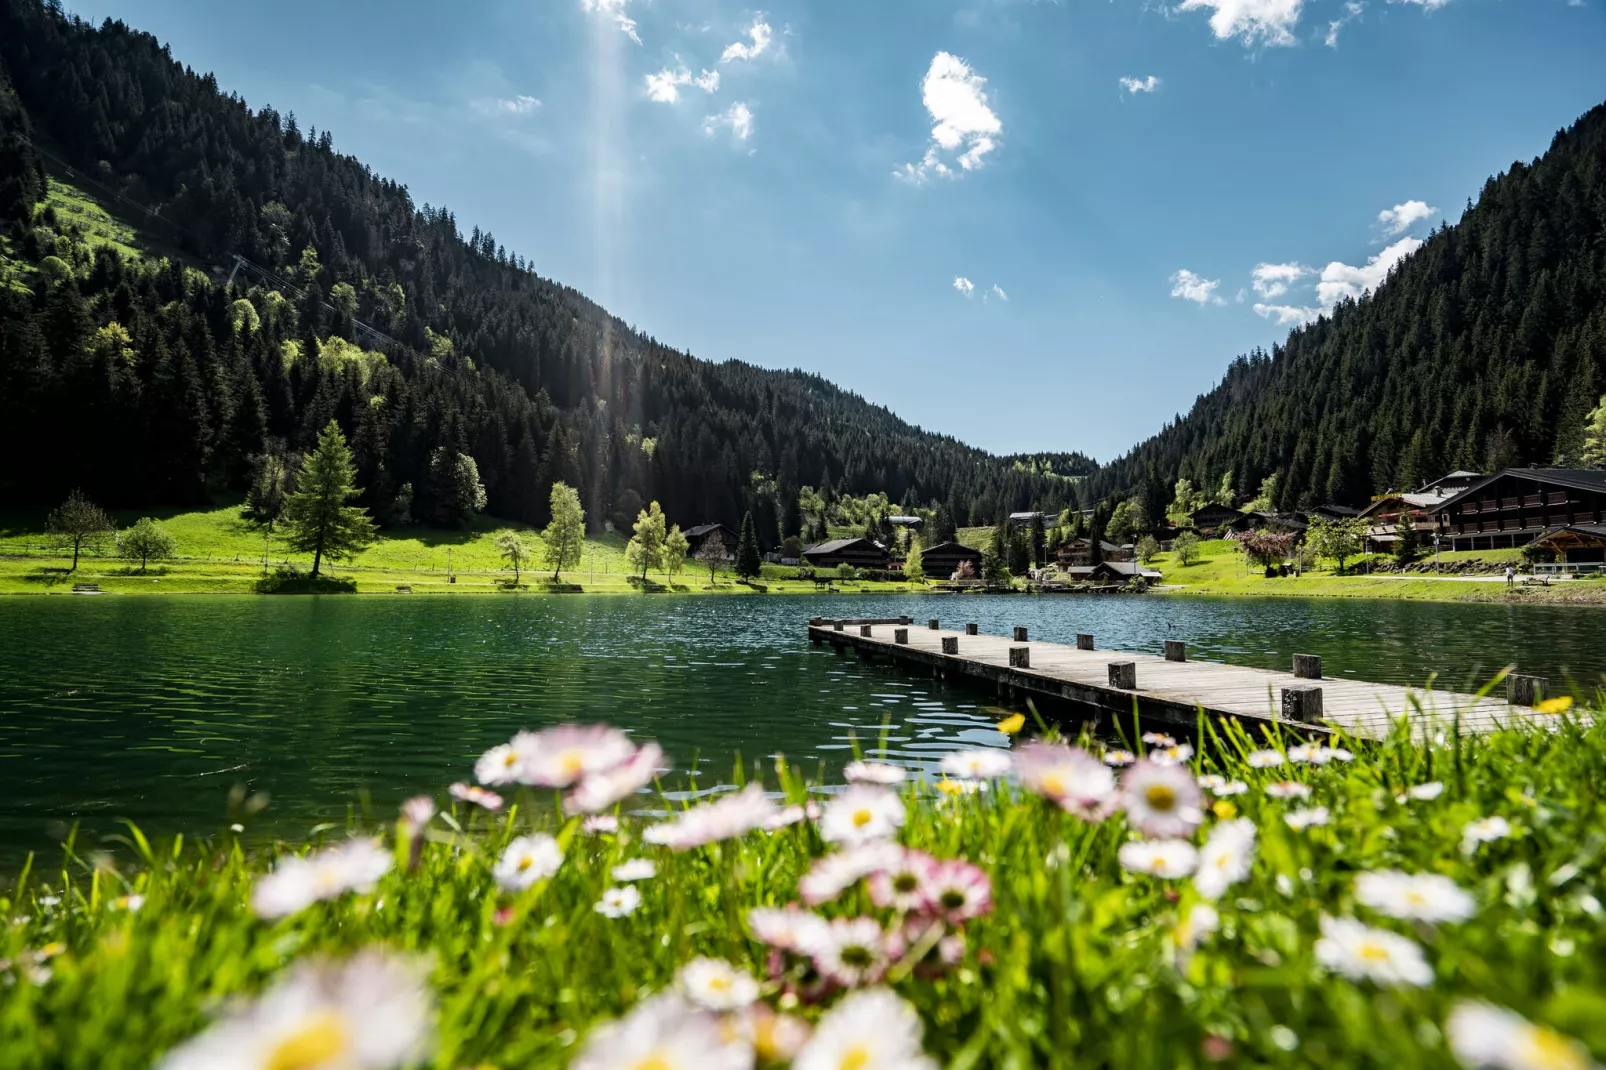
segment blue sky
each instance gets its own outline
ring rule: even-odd
[[[1338,295],[1369,286],[1440,219],[1455,220],[1489,175],[1542,152],[1555,131],[1606,98],[1606,0],[830,0],[559,0],[440,3],[301,0],[252,5],[200,0],[83,0],[72,8],[87,18],[119,17],[168,41],[181,62],[216,72],[224,89],[295,114],[380,172],[530,258],[541,273],[584,291],[645,332],[699,357],[814,370],[917,423],[993,450],[1080,449],[1106,460],[1146,436],[1213,384],[1236,354],[1275,342]]]

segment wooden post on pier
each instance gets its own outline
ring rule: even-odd
[[[1315,723],[1321,721],[1323,714],[1323,695],[1322,688],[1314,685],[1295,685],[1282,688],[1281,694],[1281,711],[1284,719],[1301,723]]]
[[[872,638],[872,626],[867,624],[861,625],[859,633],[861,637]]]
[[[1512,674],[1507,677],[1508,687],[1508,700],[1513,705],[1532,707],[1537,705],[1543,700],[1546,687],[1547,679],[1543,677],[1519,674]]]
[[[1108,662],[1108,681],[1111,688],[1123,690],[1135,690],[1137,686],[1136,679],[1136,663],[1132,661]]]
[[[898,628],[894,630],[894,643],[898,645],[909,645],[909,634],[907,628]]]
[[[1076,646],[1078,650],[1091,651],[1095,649],[1094,644],[1094,636],[1086,633],[1076,633]]]
[[[1009,647],[1008,654],[1010,668],[1026,669],[1030,667],[1030,647]]]
[[[1015,642],[1023,643],[1028,641],[1028,628],[1024,626],[1013,626],[1013,638]]]
[[[1164,656],[1167,661],[1178,662],[1183,662],[1187,661],[1186,652],[1186,645],[1184,641],[1176,640],[1166,640],[1164,644]]]
[[[1323,678],[1321,657],[1317,655],[1303,654],[1293,654],[1293,674],[1296,678],[1318,680]]]
[[[943,654],[953,656],[958,654],[958,636],[945,636],[941,638],[941,648]]]
[[[939,630],[940,626],[940,621],[936,618],[931,618],[928,622],[928,630]]]
[[[840,632],[844,630],[844,622],[840,620],[833,621],[833,629]]]
[[[965,626],[965,635],[975,636],[979,634],[978,624],[975,622],[967,622]]]

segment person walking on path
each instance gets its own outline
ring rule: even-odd
[[[1508,587],[1514,587],[1515,572],[1514,567],[1509,564],[1505,567],[1505,579]]]

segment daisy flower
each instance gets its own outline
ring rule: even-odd
[[[605,768],[585,772],[574,789],[565,796],[564,807],[567,812],[593,814],[609,809],[648,785],[669,768],[662,749],[657,743],[650,742],[637,749],[621,762]]]
[[[888,942],[879,922],[869,917],[831,919],[811,940],[807,949],[818,972],[827,979],[844,987],[852,988],[879,981],[889,964]]]
[[[853,785],[824,806],[820,824],[820,834],[826,841],[853,845],[893,837],[905,821],[905,806],[897,795],[883,788],[867,785]]]
[[[1220,822],[1214,827],[1199,854],[1198,868],[1194,878],[1194,884],[1200,895],[1209,900],[1219,899],[1230,886],[1245,879],[1249,874],[1252,864],[1257,829],[1247,818]]]
[[[895,861],[870,876],[868,888],[872,902],[878,907],[910,913],[925,910],[927,903],[926,889],[935,860],[923,852],[898,848]]]
[[[613,867],[610,872],[613,880],[622,883],[627,883],[653,879],[656,875],[656,865],[652,860],[644,858],[635,858]]]
[[[904,850],[895,844],[883,841],[873,841],[827,855],[815,861],[808,872],[799,881],[799,893],[805,904],[814,905],[833,900],[848,888],[874,873],[897,864]]]
[[[1012,766],[1009,751],[993,748],[976,748],[945,754],[941,761],[940,769],[946,775],[962,779],[985,780],[1006,776]]]
[[[433,819],[436,813],[435,801],[430,796],[418,796],[407,800],[400,807],[400,820],[409,835],[418,833]]]
[[[859,760],[848,763],[844,768],[843,775],[847,782],[893,786],[903,783],[908,773],[903,767],[880,761]]]
[[[1304,744],[1289,748],[1287,752],[1287,760],[1291,763],[1310,763],[1314,761],[1321,748],[1313,744]]]
[[[1167,879],[1179,879],[1189,876],[1197,869],[1199,853],[1193,845],[1183,840],[1161,839],[1148,841],[1134,841],[1123,844],[1118,853],[1119,862],[1126,870]]]
[[[1191,744],[1184,743],[1151,750],[1147,756],[1148,760],[1160,765],[1180,765],[1185,763],[1194,755],[1194,749]]]
[[[749,928],[755,940],[768,946],[779,950],[808,954],[826,938],[829,927],[825,919],[814,913],[791,906],[784,908],[752,908],[747,917]]]
[[[641,897],[639,890],[633,885],[626,885],[622,887],[610,887],[604,890],[600,899],[594,905],[593,909],[604,917],[615,919],[633,914],[640,905]]]
[[[1445,1035],[1451,1050],[1462,1065],[1472,1070],[1589,1070],[1595,1065],[1584,1047],[1576,1041],[1548,1027],[1530,1022],[1512,1011],[1481,1001],[1463,1000],[1455,1006],[1445,1024]]]
[[[748,1007],[740,1022],[743,1033],[753,1048],[760,1061],[766,1064],[784,1064],[793,1060],[811,1035],[811,1028],[805,1019],[792,1014],[779,1014],[763,1003],[756,1003]]]
[[[953,925],[992,912],[991,882],[986,873],[978,867],[960,859],[949,859],[936,862],[927,868],[924,895],[929,909]]]
[[[1268,797],[1279,799],[1297,799],[1301,800],[1309,798],[1312,790],[1306,785],[1295,781],[1276,781],[1266,785],[1263,790]]]
[[[1086,820],[1101,820],[1111,813],[1117,801],[1115,776],[1111,769],[1082,749],[1063,745],[1037,742],[1027,744],[1018,751],[1015,764],[1022,784],[1026,789],[1044,797],[1066,811]]]
[[[1149,760],[1140,760],[1123,774],[1120,784],[1120,797],[1129,822],[1145,836],[1164,839],[1190,836],[1204,820],[1201,810],[1202,796],[1197,784],[1185,767],[1159,765]]]
[[[392,866],[394,857],[375,839],[354,839],[307,856],[291,856],[280,861],[273,871],[257,881],[252,898],[253,909],[259,917],[274,919],[297,913],[315,902],[335,899],[350,891],[367,893]]]
[[[1122,749],[1111,749],[1104,752],[1101,760],[1107,765],[1113,767],[1124,767],[1132,765],[1138,758],[1130,751]]]
[[[1168,747],[1175,746],[1177,742],[1174,738],[1167,734],[1152,731],[1143,733],[1141,737],[1142,742],[1148,745],[1162,747]]]
[[[649,843],[668,846],[679,851],[739,837],[762,826],[777,811],[774,802],[767,798],[759,784],[751,783],[739,792],[728,794],[713,802],[685,810],[673,820],[651,826],[643,831],[643,839]]]
[[[582,777],[612,769],[634,759],[637,749],[623,732],[610,726],[565,724],[533,733],[518,733],[510,746],[521,756],[517,778],[522,783],[540,787],[565,788],[575,785]]]
[[[482,784],[494,786],[516,784],[521,781],[526,760],[529,756],[528,745],[533,736],[530,732],[518,733],[511,742],[490,748],[475,763],[475,777]]]
[[[1408,874],[1395,869],[1361,873],[1355,881],[1356,899],[1364,906],[1393,918],[1433,923],[1465,921],[1475,913],[1474,899],[1450,878],[1435,874]]]
[[[1311,808],[1307,808],[1291,811],[1284,815],[1284,819],[1288,826],[1297,831],[1302,831],[1310,827],[1323,826],[1328,824],[1330,815],[1326,807],[1318,806]]]
[[[620,823],[616,815],[610,814],[594,814],[586,818],[582,824],[582,830],[591,835],[610,835],[617,834],[620,829]]]
[[[1206,937],[1219,929],[1220,917],[1218,911],[1208,903],[1198,903],[1192,906],[1172,934],[1174,942],[1183,951],[1192,951]]]
[[[1483,843],[1496,841],[1508,837],[1513,829],[1505,817],[1493,816],[1467,824],[1463,830],[1461,845],[1462,852],[1469,855],[1474,854]]]
[[[1382,986],[1407,986],[1423,987],[1433,983],[1434,973],[1417,944],[1394,932],[1369,927],[1354,919],[1323,917],[1320,922],[1321,936],[1314,947],[1317,960],[1327,970],[1357,981],[1368,980]]]
[[[626,1017],[598,1028],[588,1036],[580,1053],[569,1065],[569,1070],[614,1070],[651,1067],[655,1070],[751,1070],[753,1059],[752,1048],[738,1036],[723,1028],[716,1016],[697,1010],[679,992],[659,995],[638,1004]]]
[[[1434,781],[1415,785],[1409,787],[1402,793],[1396,797],[1398,802],[1404,803],[1408,801],[1434,801],[1443,793],[1444,786],[1442,782]]]
[[[413,1065],[428,1056],[432,1009],[422,971],[413,964],[370,949],[341,964],[317,961],[302,963],[251,1004],[226,1014],[206,1031],[172,1051],[156,1065],[159,1070],[258,1070],[265,1067],[338,1067],[342,1070],[385,1070]]]
[[[776,831],[802,822],[807,819],[808,813],[803,805],[790,805],[780,809],[762,823],[760,827],[766,831]]]
[[[849,994],[821,1018],[808,1042],[799,1050],[793,1063],[794,1070],[936,1070],[938,1063],[924,1054],[921,1044],[923,1025],[917,1012],[899,997],[886,989],[871,989]]]
[[[448,792],[454,798],[481,807],[492,812],[499,811],[504,803],[500,795],[475,785],[471,785],[461,782],[457,782],[450,785]]]
[[[559,870],[563,860],[563,850],[552,836],[543,832],[516,838],[510,842],[493,869],[493,874],[499,886],[505,890],[515,891],[527,889],[537,882],[552,876]]]
[[[1273,768],[1282,766],[1286,760],[1282,754],[1275,750],[1263,749],[1250,752],[1245,759],[1250,767],[1260,769]]]
[[[725,960],[702,957],[693,960],[681,968],[678,977],[680,987],[691,1002],[706,1010],[720,1012],[739,1010],[755,1002],[759,994],[759,983],[748,973],[733,966]]]

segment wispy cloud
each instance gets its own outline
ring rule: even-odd
[[[1303,0],[1185,0],[1175,9],[1180,12],[1207,10],[1211,12],[1209,23],[1214,36],[1220,40],[1238,39],[1247,47],[1262,44],[1268,46],[1290,46],[1296,43],[1294,32],[1302,10]]]
[[[1252,307],[1255,313],[1280,325],[1287,326],[1312,322],[1322,314],[1324,309],[1299,306],[1265,304],[1256,302]]]
[[[753,60],[767,51],[773,40],[773,30],[762,14],[757,14],[754,22],[747,31],[749,41],[739,41],[731,44],[724,51],[721,57],[721,63]]]
[[[1377,219],[1383,227],[1386,236],[1393,237],[1403,233],[1419,222],[1430,218],[1439,210],[1420,200],[1409,200],[1392,208],[1379,211]]]
[[[1009,301],[1008,294],[996,283],[991,286],[991,293],[1002,301]]]
[[[471,106],[475,111],[488,116],[507,116],[511,117],[526,116],[534,113],[541,107],[541,101],[533,96],[519,94],[508,98],[484,98],[473,101]]]
[[[1151,74],[1144,78],[1128,77],[1119,78],[1119,83],[1128,94],[1153,93],[1159,88],[1161,81],[1157,76]]]
[[[1274,298],[1281,296],[1287,292],[1291,284],[1312,273],[1312,269],[1297,263],[1286,263],[1278,264],[1262,262],[1256,265],[1251,274],[1252,285],[1256,293],[1263,297]]]
[[[1366,6],[1364,0],[1349,0],[1344,4],[1345,10],[1343,15],[1329,22],[1324,42],[1327,47],[1337,49],[1339,33],[1347,24],[1359,18]]]
[[[1426,10],[1430,11],[1445,7],[1452,0],[1388,0],[1390,4],[1399,3],[1408,4],[1421,7]]]
[[[933,174],[951,177],[955,172],[943,156],[957,153],[958,166],[965,171],[979,169],[985,156],[996,148],[1003,125],[991,108],[985,91],[986,79],[975,73],[965,61],[947,52],[937,52],[921,84],[923,102],[933,122],[930,145],[919,164],[906,164],[894,174],[917,185]]]
[[[961,276],[956,276],[952,284],[955,290],[968,299],[974,296],[975,289],[974,285],[968,278]]]
[[[638,45],[642,43],[637,31],[637,23],[628,13],[630,0],[581,0],[582,10],[600,15],[612,21],[616,27]]]
[[[1317,298],[1324,308],[1330,309],[1345,298],[1359,298],[1364,292],[1376,290],[1385,280],[1395,265],[1422,246],[1424,242],[1413,237],[1406,237],[1382,250],[1361,266],[1351,266],[1338,261],[1332,262],[1323,269],[1317,287]]]
[[[711,137],[720,129],[728,127],[737,140],[746,141],[753,131],[753,115],[748,105],[742,102],[736,102],[723,112],[709,117],[704,122],[704,133]]]
[[[651,100],[663,103],[673,103],[679,100],[681,86],[694,86],[710,94],[716,91],[720,83],[719,71],[706,70],[694,77],[688,68],[677,62],[677,67],[666,68],[656,73],[645,75],[647,94]]]
[[[1226,301],[1216,294],[1221,281],[1207,279],[1187,269],[1181,269],[1169,278],[1173,285],[1170,296],[1195,302],[1201,305],[1209,304],[1224,305]]]

